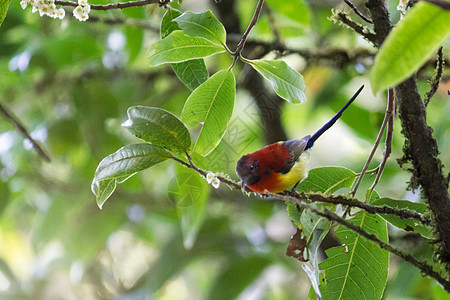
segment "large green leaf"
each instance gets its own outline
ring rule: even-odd
[[[438,48],[450,35],[450,11],[446,11],[437,6],[427,3],[421,1],[415,5],[390,33],[385,41],[376,57],[370,76],[372,88],[375,92],[394,86],[409,77],[423,65]]]
[[[276,93],[282,98],[291,103],[302,103],[306,100],[305,91],[305,86],[302,75],[288,66],[287,63],[281,60],[251,60],[253,61],[248,61],[254,68],[268,80],[270,81]]]
[[[411,219],[403,219],[395,215],[389,214],[380,214],[381,217],[393,225],[404,230],[408,231],[412,231],[420,233],[424,237],[429,238],[433,238],[433,236],[429,228],[428,228],[418,221]],[[428,206],[423,203],[417,203],[404,200],[396,200],[388,198],[381,198],[376,200],[371,204],[379,206],[386,206],[403,209],[407,209],[413,211],[423,214],[427,211]]]
[[[208,10],[202,13],[198,13],[186,12],[181,15],[174,20],[183,31],[187,34],[191,36],[198,37],[202,37],[210,41],[221,45],[225,48],[226,38],[226,31],[224,27],[218,19],[214,16],[212,12]]]
[[[194,147],[194,151],[201,155],[205,156],[211,152],[218,144],[222,138],[224,134],[233,111],[235,100],[235,79],[231,70],[221,70],[215,74],[195,90],[189,97],[186,102],[182,112],[182,120],[188,124],[202,124],[202,127]]]
[[[116,182],[121,183],[131,176],[138,172],[146,169],[169,158],[170,157],[166,150],[158,146],[149,144],[131,144],[123,147],[103,159],[98,166],[91,187],[92,191],[96,197],[98,206],[101,208],[105,202],[113,192],[116,186]]]
[[[156,66],[165,63],[176,63],[194,59],[201,58],[225,51],[223,47],[207,40],[203,38],[189,36],[180,30],[175,30],[167,37],[153,44],[150,50],[150,66]]]
[[[280,1],[274,0],[266,0],[266,2],[272,10],[273,10],[295,21],[305,25],[309,25],[310,17],[309,8],[305,0],[300,0]]]
[[[318,266],[324,270],[325,276],[325,281],[319,286],[322,293],[323,299],[372,299],[377,300],[381,299],[387,280],[389,261],[389,252],[344,226],[340,225],[336,232],[337,236],[343,245],[326,250],[327,259]],[[378,215],[370,214],[365,211],[359,211],[350,222],[355,225],[362,228],[366,231],[375,235],[384,242],[388,242],[387,226],[386,222]],[[373,198],[379,197],[375,193]]]
[[[181,153],[186,152],[190,149],[191,141],[189,132],[182,122],[173,114],[163,109],[153,107],[139,106],[135,106],[128,109],[128,120],[122,124],[123,127],[139,138],[145,141],[169,150]]]
[[[190,90],[194,90],[196,88],[201,84],[208,79],[209,75],[205,64],[203,59],[194,59],[183,62],[170,64],[174,71],[177,76]],[[172,20],[181,15],[181,12],[175,9],[168,9],[164,15],[161,22],[161,36],[163,39],[167,36],[173,31],[180,29],[176,22]]]
[[[10,0],[0,0],[0,26],[1,26],[6,16],[8,9]]]
[[[177,171],[175,176],[171,181],[168,188],[169,198],[175,203],[183,238],[183,244],[186,249],[191,249],[195,242],[198,233],[203,223],[205,216],[206,205],[208,200],[209,188],[206,180],[193,170],[177,165],[176,169]]]

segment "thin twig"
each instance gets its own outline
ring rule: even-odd
[[[369,204],[355,199],[351,199],[346,197],[342,195],[328,195],[314,194],[302,192],[298,192],[299,198],[303,198],[313,202],[319,202],[345,205],[345,206],[361,208],[367,212],[373,214],[390,214],[395,215],[403,219],[414,219],[419,221],[425,225],[429,225],[431,221],[427,218],[424,218],[421,214],[414,211],[387,206],[378,206]]]
[[[243,35],[241,39],[236,48],[236,52],[235,53],[236,57],[239,57],[241,53],[244,48],[246,41],[250,32],[256,23],[259,17],[261,10],[263,6],[264,0],[258,0],[258,3],[251,21]]]
[[[366,163],[363,168],[361,172],[361,174],[356,182],[355,186],[352,191],[351,194],[354,198],[363,178],[366,173],[367,169],[368,168],[371,161],[380,144],[381,139],[383,136],[384,129],[385,129],[388,122],[390,115],[389,117],[388,112],[390,107],[389,104],[389,100],[387,101],[388,103],[386,109],[386,114],[385,112],[383,123],[381,124],[380,131],[378,131],[377,139],[376,139],[374,145],[373,143],[372,152],[371,150],[369,156],[367,159]]]
[[[388,159],[391,153],[392,147],[394,120],[395,112],[394,114],[395,101],[394,92],[391,87],[388,91],[388,101],[385,118],[387,117],[388,120],[386,128],[386,135],[385,148],[381,162],[377,168],[376,177],[373,183],[369,189],[369,193],[367,197],[367,202],[369,198],[370,199],[372,194],[375,187],[378,183],[381,177]]]
[[[351,8],[352,8],[355,13],[362,19],[367,22],[371,24],[373,23],[370,19],[360,12],[357,8],[352,2],[348,0],[344,0],[345,3]]]
[[[331,19],[336,22],[340,22],[346,25],[365,38],[369,41],[375,44],[376,42],[376,38],[375,34],[369,31],[369,29],[353,21],[349,18],[347,14],[341,11],[336,11],[333,15]]]
[[[436,280],[444,286],[446,290],[450,290],[450,282],[444,278],[437,272],[435,272],[431,266],[423,262],[419,261],[409,254],[404,252],[381,240],[374,234],[370,233],[346,220],[334,213],[326,209],[321,211],[302,201],[294,197],[286,195],[283,195],[266,192],[267,195],[279,200],[290,201],[310,211],[331,221],[334,221],[354,231],[364,237],[378,244],[382,248],[398,256],[408,262],[412,264],[419,269],[425,274],[428,275]]]
[[[31,136],[19,120],[12,115],[12,114],[8,112],[6,108],[0,103],[0,114],[8,121],[13,124],[20,133],[26,138],[30,141],[33,147],[42,158],[48,162],[52,161],[51,160],[49,156],[47,155],[41,147]]]
[[[90,9],[93,10],[103,10],[103,11],[115,9],[121,9],[133,7],[139,7],[148,5],[153,4],[158,4],[161,6],[168,4],[171,0],[138,0],[136,1],[130,1],[126,2],[112,3],[104,5],[98,4],[90,4]],[[55,4],[57,5],[77,7],[79,5],[78,2],[72,1],[55,0]]]
[[[437,53],[436,64],[436,72],[435,74],[430,81],[430,90],[425,94],[424,101],[426,107],[429,103],[431,99],[436,92],[439,87],[440,81],[442,77],[444,64],[443,55],[443,47],[440,47],[440,48]]]

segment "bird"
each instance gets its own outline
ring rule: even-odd
[[[346,104],[326,123],[312,135],[307,135],[301,139],[276,142],[252,153],[242,156],[238,161],[236,167],[236,173],[241,182],[241,189],[244,194],[246,186],[251,190],[258,193],[263,193],[267,191],[273,193],[277,193],[282,192],[293,186],[292,192],[300,182],[308,176],[307,161],[309,157],[309,150],[320,136],[335,124],[342,114],[358,96],[364,87],[363,84]]]

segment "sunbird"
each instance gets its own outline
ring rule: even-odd
[[[261,149],[249,154],[242,156],[237,163],[236,172],[241,182],[241,188],[243,193],[245,190],[245,186],[256,192],[262,193],[266,190],[273,193],[277,193],[282,192],[292,186],[294,191],[298,183],[308,176],[308,172],[307,167],[308,151],[314,144],[315,141],[334,124],[340,118],[342,114],[358,96],[364,87],[363,84],[346,104],[326,123],[312,135],[308,135],[299,140],[292,140],[282,141],[268,145]]]

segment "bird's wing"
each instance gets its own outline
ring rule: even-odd
[[[290,155],[291,156],[286,159],[285,164],[282,171],[282,174],[285,174],[289,172],[304,151],[308,142],[311,137],[312,136],[308,135],[299,140],[289,140],[282,143],[286,148],[290,154]]]

